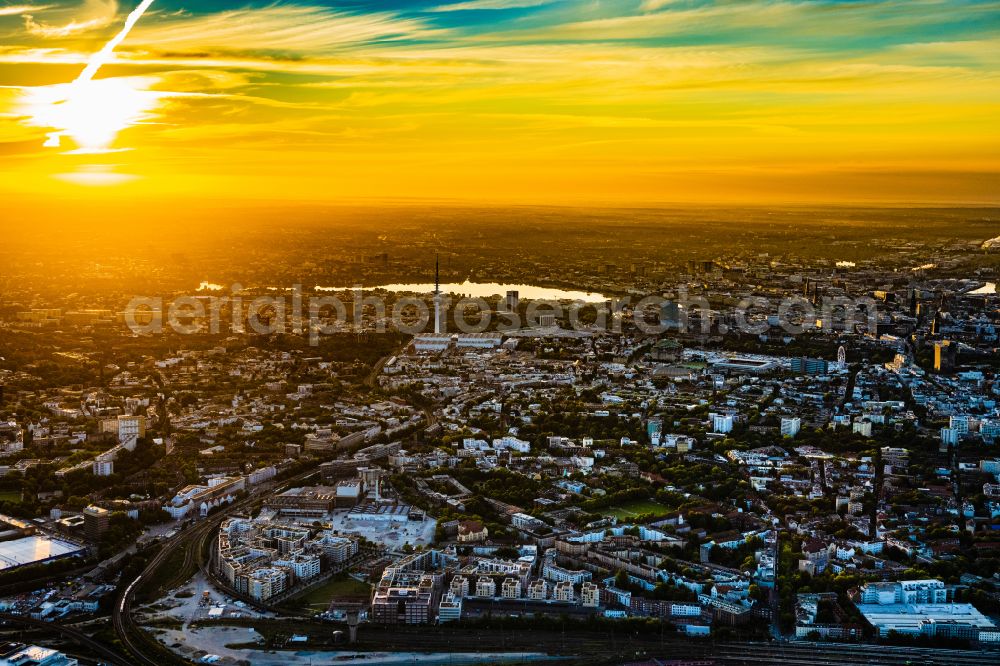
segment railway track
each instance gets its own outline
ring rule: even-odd
[[[131,662],[124,656],[106,644],[91,637],[75,627],[55,622],[33,619],[28,617],[5,614],[0,614],[0,622],[6,624],[33,628],[57,633],[89,649],[95,654],[117,666],[130,666]]]
[[[577,656],[581,664],[611,664],[634,660],[641,656],[704,658],[714,659],[721,664],[744,665],[782,664],[786,666],[844,666],[877,665],[904,666],[908,664],[951,666],[975,666],[1000,665],[1000,652],[980,652],[871,645],[804,643],[715,643],[672,638],[667,640],[614,632],[593,635],[572,631],[560,633],[530,632],[530,646],[523,645],[510,634],[511,640],[505,640],[501,631],[498,646],[496,631],[457,628],[452,629],[430,628],[421,632],[397,631],[380,641],[377,632],[362,632],[360,647],[373,640],[382,649],[446,651],[526,650]],[[113,609],[112,618],[115,631],[128,653],[127,660],[110,648],[69,627],[42,622],[42,626],[59,631],[104,655],[114,664],[140,664],[146,666],[161,666],[190,663],[161,644],[136,623],[134,610],[137,592],[158,581],[157,573],[179,548],[185,548],[183,568],[168,583],[183,577],[182,583],[190,576],[191,568],[206,570],[205,552],[209,541],[225,518],[252,505],[259,498],[255,493],[184,531],[165,544],[145,569],[122,590]],[[308,471],[286,480],[275,491],[298,484],[316,472]]]
[[[430,627],[397,626],[393,627],[365,625],[359,633],[359,642],[351,647],[358,651],[467,653],[538,652],[560,657],[580,666],[607,666],[646,661],[651,658],[668,659],[712,660],[720,666],[763,666],[769,664],[783,664],[787,666],[960,666],[982,666],[1000,664],[1000,652],[940,649],[911,647],[802,642],[769,642],[723,643],[705,639],[691,639],[669,634],[662,637],[614,630],[588,631],[577,628],[536,630],[490,629],[449,625]],[[314,629],[322,631],[326,626],[306,622]]]
[[[154,666],[189,663],[161,644],[141,627],[135,620],[134,606],[137,592],[146,585],[153,584],[159,585],[156,574],[178,549],[186,545],[183,568],[168,583],[185,576],[178,584],[185,582],[190,574],[185,575],[197,558],[199,568],[204,566],[203,554],[207,540],[212,536],[225,518],[250,506],[257,500],[258,496],[254,494],[226,508],[222,511],[185,530],[166,543],[140,574],[128,583],[120,593],[112,612],[112,622],[116,633],[134,661],[121,663]],[[276,491],[293,486],[315,474],[315,470],[310,470],[284,481]]]

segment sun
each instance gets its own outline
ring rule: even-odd
[[[77,152],[94,153],[110,151],[116,138],[124,129],[149,120],[162,94],[148,89],[152,82],[144,77],[129,77],[80,81],[72,83],[37,87],[26,89],[21,111],[29,120],[30,124],[50,130],[45,147],[61,147],[63,138],[69,138],[76,146]]]

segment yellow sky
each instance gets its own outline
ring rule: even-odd
[[[647,0],[374,0],[369,3],[297,2],[259,4],[155,2],[92,81],[72,86],[89,59],[119,31],[136,3],[99,0],[29,4],[0,1],[0,192],[31,200],[64,193],[91,198],[176,196],[325,201],[412,198],[531,203],[780,202],[997,202],[1000,195],[1000,2],[919,0],[894,2]]]

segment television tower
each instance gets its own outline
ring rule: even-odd
[[[440,288],[439,265],[439,255],[436,255],[435,268],[435,280],[434,303],[434,330],[435,334],[441,334],[441,319],[440,315],[441,297]]]

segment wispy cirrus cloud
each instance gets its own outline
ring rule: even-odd
[[[426,184],[467,182],[472,191],[493,191],[509,183],[513,193],[560,184],[575,192],[621,186],[621,196],[638,182],[655,194],[664,182],[706,183],[690,173],[805,173],[818,162],[844,172],[913,169],[931,172],[962,167],[1000,173],[1000,135],[995,126],[1000,76],[996,28],[1000,3],[975,0],[911,0],[903,6],[893,0],[428,0],[188,0],[157,0],[158,9],[140,23],[101,73],[105,79],[123,78],[153,94],[154,106],[122,135],[123,162],[180,165],[201,175],[229,176],[242,169],[247,178],[289,177],[292,190],[310,173],[336,173],[361,189],[375,182],[393,184],[396,171],[426,175]],[[7,129],[13,143],[24,140],[23,120],[4,114],[3,84],[42,87],[73,68],[52,66],[85,63],[94,38],[49,41],[23,31],[0,46],[0,111],[0,138]],[[11,16],[38,14],[50,29],[68,25],[71,36],[84,31],[85,7],[111,6],[109,0],[7,0]],[[30,3],[53,3],[51,10],[13,11]],[[119,19],[137,0],[120,1]]]
[[[279,4],[261,8],[248,8],[191,16],[164,17],[157,23],[139,27],[132,36],[132,44],[163,51],[206,50],[222,50],[236,52],[268,51],[305,52],[327,51],[361,43],[425,38],[442,34],[443,30],[434,30],[420,19],[403,17],[391,12],[355,13],[342,12],[321,6]]]
[[[962,2],[952,3],[939,0],[920,0],[903,9],[896,3],[879,0],[868,2],[839,2],[835,0],[749,0],[740,2],[645,0],[632,10],[607,10],[608,4],[581,5],[580,11],[562,13],[561,20],[515,32],[506,32],[504,37],[511,39],[621,41],[639,40],[694,39],[726,45],[735,43],[760,42],[787,44],[804,40],[850,52],[883,41],[904,41],[925,34],[988,32],[1000,16],[1000,7],[995,3]]]
[[[644,11],[657,11],[677,2],[677,0],[644,0],[640,6],[640,9]]]
[[[536,7],[552,4],[554,0],[467,0],[465,1],[442,5],[430,9],[431,12],[473,11],[482,10],[498,10],[521,9]]]
[[[118,5],[117,0],[85,0],[80,7],[58,10],[58,16],[53,16],[53,21],[59,22],[37,21],[33,13],[23,12],[26,31],[31,35],[44,38],[62,38],[106,27],[114,22],[118,13]],[[69,14],[69,18],[64,18],[65,14]]]
[[[54,5],[0,5],[0,17],[9,16],[15,16],[40,12],[52,8]]]

